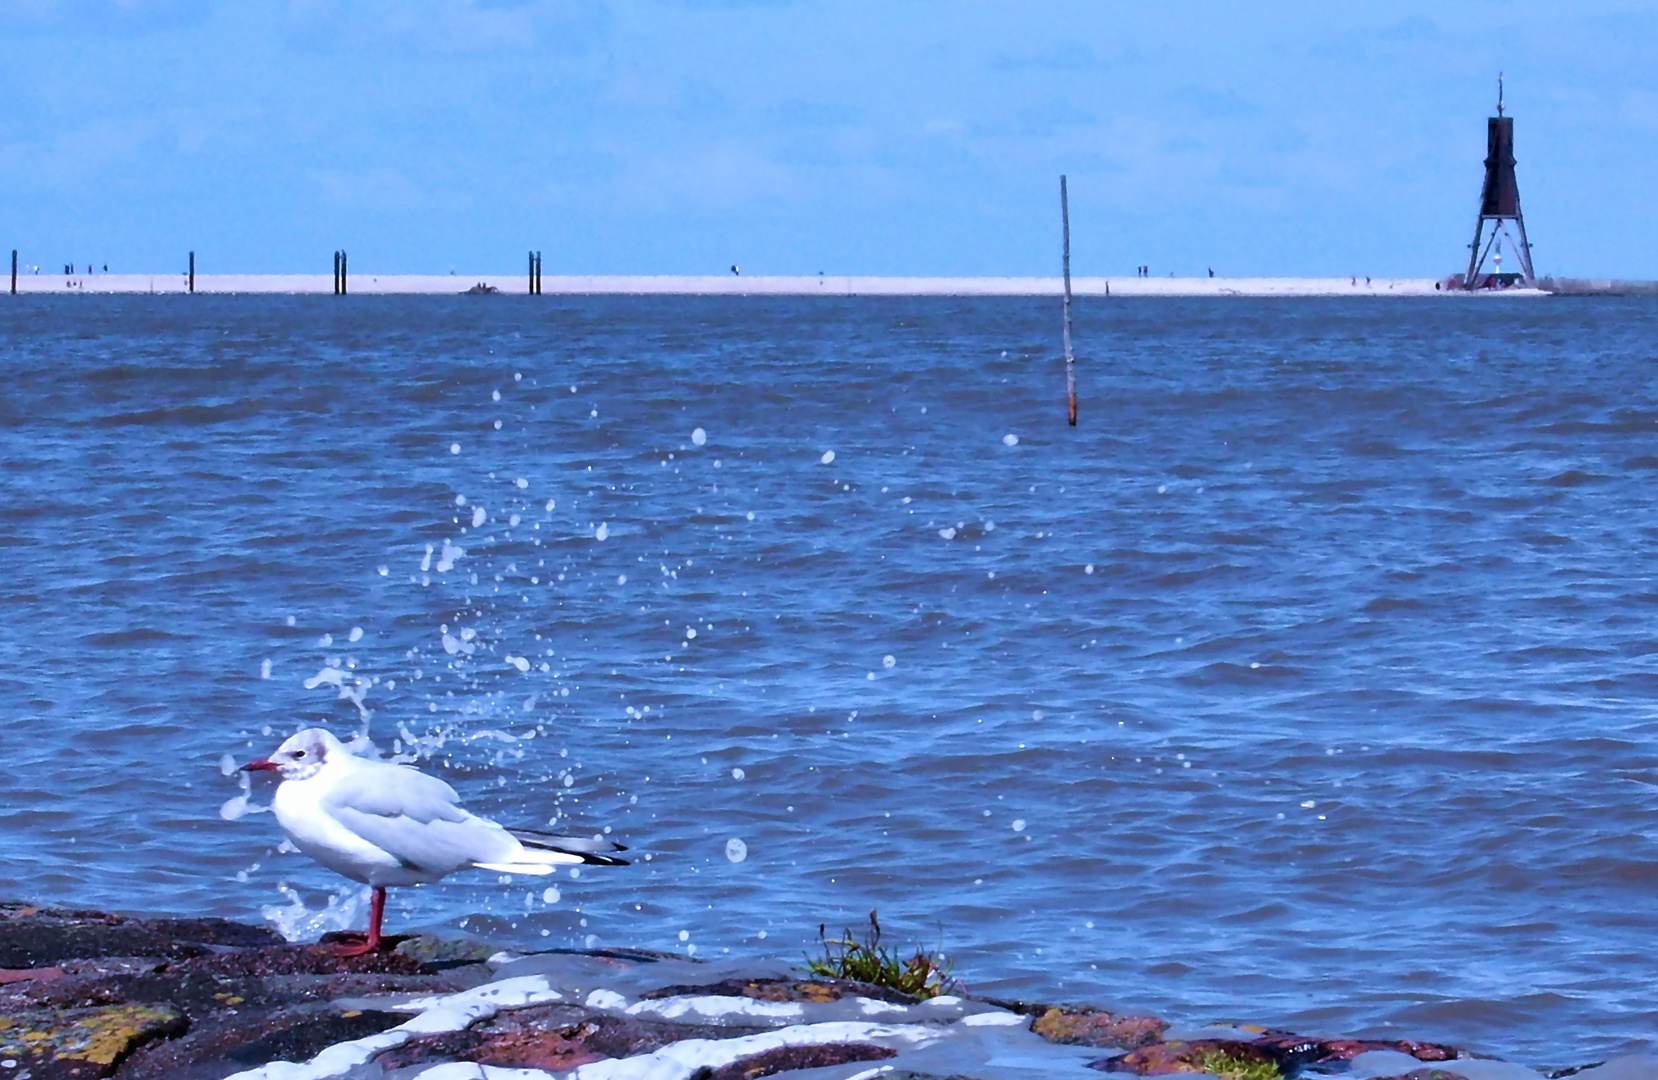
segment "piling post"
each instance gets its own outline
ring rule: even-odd
[[[527,295],[535,295],[535,253],[531,250],[528,254],[527,271]]]
[[[11,256],[10,291],[11,295],[17,295],[17,283],[18,253],[16,249],[12,249]]]
[[[339,279],[340,269],[340,253],[337,248],[333,255],[333,267],[332,290],[333,295],[339,295],[340,289]]]
[[[1062,218],[1063,311],[1063,345],[1065,364],[1069,426],[1077,426],[1077,402],[1074,355],[1072,345],[1070,250],[1070,240],[1068,210],[1068,195],[1066,175],[1061,175],[1060,187]]]
[[[194,293],[195,289],[195,255],[194,251],[190,251],[188,257],[188,292]]]
[[[542,295],[542,254],[538,249],[535,254],[535,291],[536,295]]]
[[[340,255],[340,295],[346,295],[348,292],[348,256],[345,250],[341,248]]]

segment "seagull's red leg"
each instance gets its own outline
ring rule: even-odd
[[[371,908],[368,932],[364,942],[359,945],[342,946],[337,951],[336,955],[342,958],[358,956],[378,951],[382,945],[381,932],[386,894],[385,887],[373,887],[371,897]]]

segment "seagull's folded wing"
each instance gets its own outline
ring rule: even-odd
[[[441,780],[401,766],[368,763],[374,767],[358,769],[337,781],[323,801],[323,809],[350,831],[414,869],[443,874],[471,864],[509,861],[522,850],[518,842],[500,826],[459,808],[455,791]]]

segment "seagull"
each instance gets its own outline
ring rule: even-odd
[[[268,758],[254,760],[241,767],[246,772],[273,771],[283,777],[272,802],[278,824],[298,849],[334,872],[372,887],[370,922],[364,942],[339,948],[340,957],[372,953],[382,947],[381,928],[387,887],[434,882],[457,870],[475,868],[507,873],[545,875],[566,864],[626,865],[626,861],[607,853],[626,849],[607,841],[509,829],[460,808],[456,791],[444,781],[406,766],[358,757],[327,730],[309,727],[290,737]]]

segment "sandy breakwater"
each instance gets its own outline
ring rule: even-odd
[[[1059,277],[943,277],[737,276],[728,274],[699,276],[543,276],[542,293],[552,295],[1017,296],[1060,296],[1063,284]],[[1246,297],[1404,297],[1469,295],[1437,289],[1435,280],[1422,278],[1137,278],[1074,277],[1073,292],[1076,296],[1167,297],[1241,296]],[[528,294],[527,275],[379,275],[354,272],[349,279],[349,292],[358,295],[454,295],[481,284],[505,294]],[[111,294],[178,293],[188,291],[188,278],[182,274],[139,274],[99,273],[80,275],[20,275],[16,282],[19,293],[90,293]],[[221,294],[332,294],[334,278],[327,274],[291,275],[196,274],[195,292]],[[1544,291],[1514,289],[1477,295],[1542,296]]]

